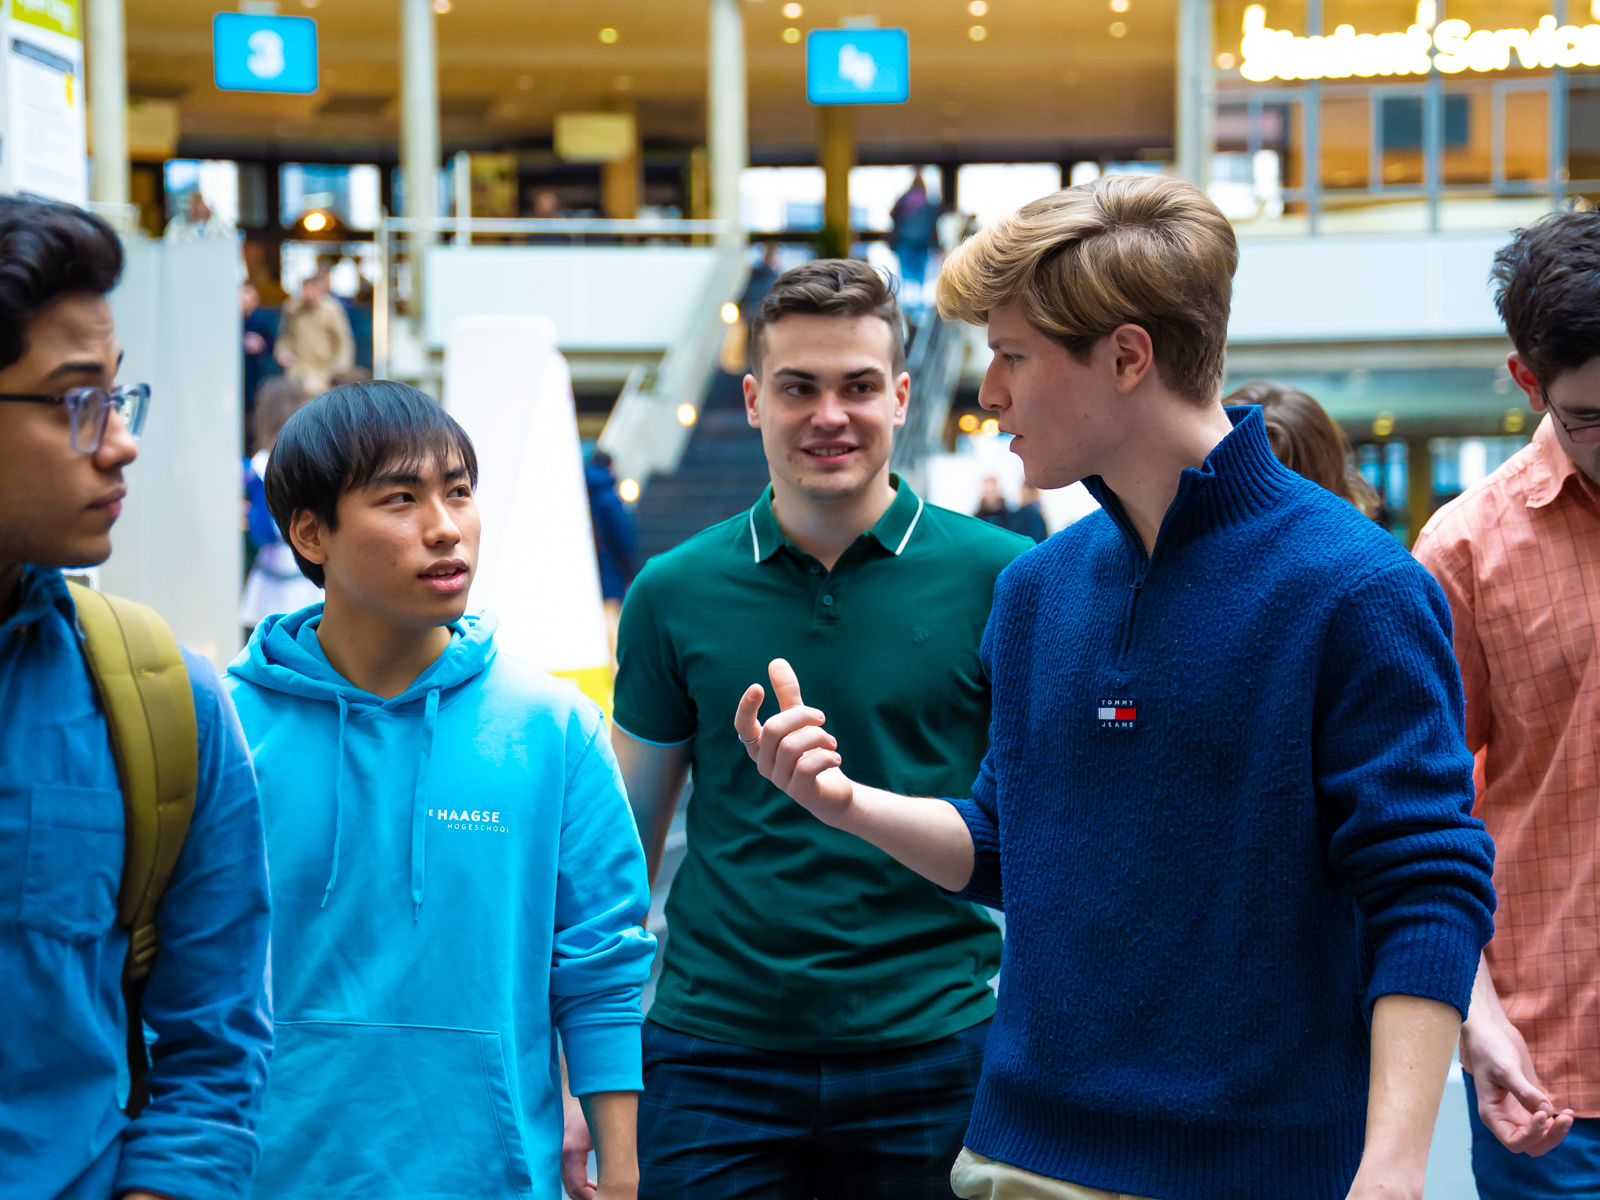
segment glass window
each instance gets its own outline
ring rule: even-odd
[[[1509,181],[1532,181],[1545,179],[1548,173],[1548,95],[1541,85],[1537,90],[1507,90],[1504,95],[1504,176]]]
[[[1060,189],[1063,184],[1060,165],[1056,163],[1012,163],[1008,164],[969,164],[959,167],[957,181],[957,203],[960,210],[973,215],[980,228],[1013,212],[1023,204]],[[1106,173],[1114,173],[1109,166]]]
[[[232,161],[171,159],[164,164],[164,181],[168,221],[181,217],[191,222],[200,224],[211,218],[237,226],[239,219],[239,178],[238,165]]]
[[[1570,178],[1574,181],[1600,181],[1600,88],[1594,87],[1581,88],[1574,86],[1568,94],[1568,161]],[[1596,191],[1600,189],[1592,187],[1585,190]]]
[[[372,165],[332,165],[291,163],[283,165],[280,176],[280,221],[286,227],[293,226],[303,214],[314,209],[324,209],[336,213],[349,229],[376,230],[381,215],[379,169]]]
[[[1491,180],[1491,166],[1493,146],[1493,99],[1492,84],[1472,84],[1464,90],[1449,92],[1444,96],[1443,180],[1448,185],[1488,184]]]
[[[1333,189],[1367,188],[1368,184],[1371,124],[1368,98],[1364,96],[1324,97],[1321,110],[1321,187]]]
[[[821,167],[756,167],[743,170],[740,182],[740,218],[743,229],[759,232],[812,231],[822,229],[825,176]]]

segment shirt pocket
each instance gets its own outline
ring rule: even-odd
[[[38,932],[71,942],[87,942],[106,936],[113,928],[123,864],[125,819],[122,794],[117,790],[59,785],[35,785],[29,789],[29,823],[18,922]]]
[[[524,1200],[532,1194],[532,1183],[509,1086],[498,1032],[423,1026],[310,1021],[276,1023],[271,1079],[260,1124],[261,1157],[251,1200],[302,1200],[306,1197],[337,1196],[344,1200]]]

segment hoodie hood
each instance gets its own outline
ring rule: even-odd
[[[357,687],[333,669],[322,649],[317,634],[324,607],[319,603],[290,614],[268,616],[255,630],[247,647],[228,668],[230,675],[273,691],[334,704],[338,709],[337,735],[331,767],[334,783],[334,834],[329,856],[329,872],[321,903],[326,906],[338,883],[345,817],[346,736],[351,719],[410,716],[411,705],[423,705],[415,788],[411,800],[410,887],[414,918],[419,918],[426,890],[426,847],[429,776],[441,693],[472,681],[489,666],[495,655],[493,636],[498,620],[490,613],[468,614],[450,626],[451,642],[437,660],[400,694],[388,700]]]

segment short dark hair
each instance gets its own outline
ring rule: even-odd
[[[892,286],[880,272],[861,259],[817,259],[794,268],[779,276],[749,319],[747,338],[747,362],[750,373],[760,378],[766,327],[790,315],[817,315],[851,317],[876,316],[888,323],[891,333],[891,363],[896,376],[905,369],[904,337],[900,309]]]
[[[1496,286],[1495,303],[1519,356],[1539,381],[1546,387],[1565,371],[1578,369],[1600,353],[1600,211],[1552,213],[1529,227],[1517,231],[1511,242],[1496,254],[1490,277]]]
[[[27,352],[26,328],[40,311],[64,295],[85,292],[104,296],[117,285],[125,261],[120,240],[105,220],[70,204],[11,196],[0,197],[0,369],[16,364]]]
[[[459,457],[475,487],[479,470],[473,444],[463,428],[425,393],[407,384],[382,380],[334,387],[295,411],[280,431],[268,462],[264,480],[267,505],[303,574],[320,588],[325,585],[323,568],[302,558],[289,536],[290,523],[297,512],[310,511],[329,529],[337,529],[337,504],[342,494],[364,486],[382,471],[392,468],[408,469]]]

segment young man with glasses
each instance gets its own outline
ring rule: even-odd
[[[951,899],[879,850],[814,822],[760,776],[730,726],[741,686],[778,647],[806,672],[837,671],[818,698],[852,729],[847,737],[868,778],[888,787],[965,789],[984,752],[990,688],[978,648],[998,573],[1033,543],[973,518],[929,505],[888,469],[894,430],[904,421],[909,395],[897,301],[881,276],[861,260],[818,260],[781,275],[754,312],[748,335],[747,422],[760,430],[772,483],[752,507],[650,561],[630,588],[621,619],[613,739],[652,864],[657,864],[687,770],[694,770],[685,856],[667,901],[668,937],[660,984],[644,1027],[645,1089],[640,1108],[641,1200],[951,1200],[948,1176],[969,1117],[995,999],[989,982],[999,969],[1000,934],[977,905]],[[569,1111],[568,1194],[585,1198],[582,1129]]]
[[[1469,1087],[1474,1171],[1482,1200],[1521,1200],[1600,1195],[1600,817],[1600,405],[1600,211],[1553,214],[1518,234],[1495,260],[1496,301],[1515,348],[1506,366],[1535,412],[1548,412],[1527,447],[1432,518],[1414,549],[1445,590],[1454,615],[1454,643],[1465,686],[1467,744],[1477,758],[1477,811],[1497,841],[1495,881],[1502,902],[1496,934],[1484,952],[1459,1048]]]
[[[123,251],[105,223],[68,205],[3,198],[0,202],[0,994],[0,1192],[27,1197],[243,1200],[257,1157],[255,1131],[272,1037],[265,975],[269,920],[263,834],[254,778],[232,705],[205,659],[183,652],[198,730],[198,781],[188,833],[158,913],[159,951],[142,997],[142,1022],[155,1033],[146,1083],[149,1101],[135,1116],[122,1110],[129,1037],[121,981],[130,938],[116,912],[126,851],[124,798],[105,713],[85,658],[77,613],[60,569],[105,561],[149,395],[144,386],[114,387],[120,356],[107,295],[120,275]]]

